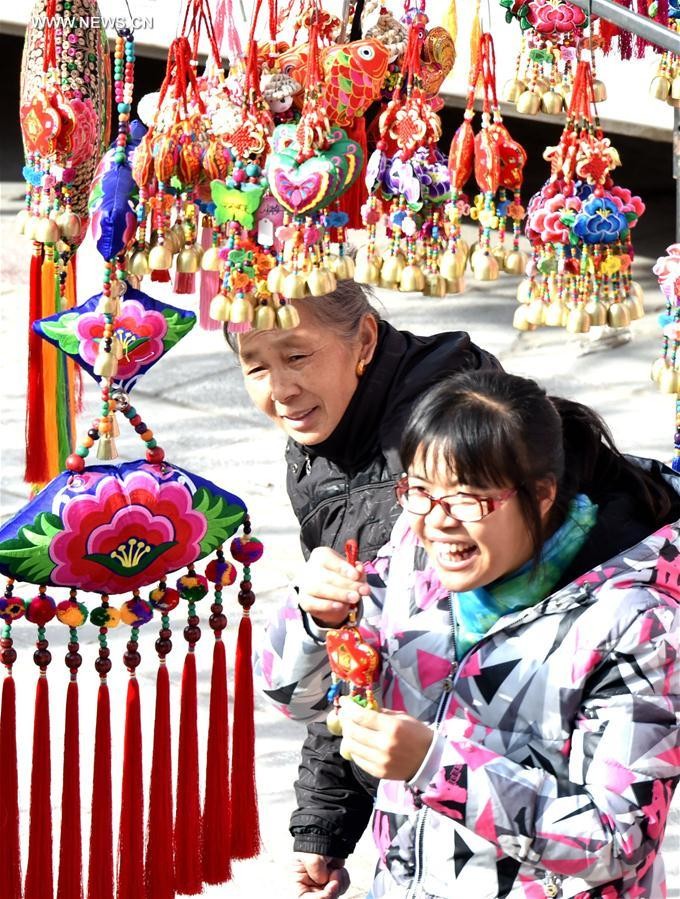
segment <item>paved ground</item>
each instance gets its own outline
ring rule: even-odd
[[[209,478],[243,496],[250,508],[255,528],[266,545],[266,556],[254,569],[254,586],[259,598],[252,614],[257,634],[300,565],[295,523],[284,493],[283,439],[249,406],[234,357],[225,348],[219,332],[203,332],[196,329],[135,389],[134,400],[173,462]],[[592,405],[605,416],[623,450],[669,459],[674,429],[674,398],[661,395],[649,380],[649,369],[662,344],[656,316],[663,303],[650,270],[653,259],[638,258],[636,276],[645,289],[648,315],[632,325],[627,343],[592,334],[581,338],[550,329],[520,334],[511,328],[516,280],[506,276],[494,284],[470,284],[467,293],[442,300],[380,292],[384,315],[397,326],[425,334],[458,327],[469,330],[474,340],[497,354],[508,371],[538,377],[553,393],[567,395]],[[21,480],[23,449],[27,299],[28,243],[14,235],[12,219],[21,193],[19,184],[3,184],[0,208],[0,351],[3,412],[0,514],[6,518],[26,501],[26,489]],[[303,728],[282,718],[258,699],[256,713],[258,744],[256,761],[262,823],[263,853],[257,861],[237,863],[231,884],[206,891],[206,896],[257,899],[275,892],[282,899],[293,897],[286,866],[290,850],[287,821],[293,802],[292,788]],[[20,700],[20,760],[22,816],[27,811],[34,672],[31,658],[32,628],[15,628],[19,656],[17,678]],[[88,795],[91,781],[91,747],[96,679],[91,669],[96,640],[84,635],[84,673],[81,680],[83,794]],[[680,898],[680,800],[676,800],[674,815],[666,845],[671,885],[669,899]],[[364,896],[370,880],[372,851],[366,838],[349,864],[353,882],[350,899]],[[50,674],[53,732],[59,734],[66,677],[60,661],[62,653],[55,638],[55,664]],[[147,640],[142,672],[146,748],[150,746],[154,669],[151,644]],[[98,258],[93,250],[83,247],[78,296],[81,301],[98,291]],[[205,734],[209,683],[209,639],[199,643],[200,728]],[[120,757],[124,675],[114,666],[114,711],[121,723],[114,736],[114,760]],[[53,741],[54,815],[58,823],[61,752]],[[124,460],[139,457],[140,444],[125,435],[118,444]],[[179,638],[170,659],[172,672],[178,678],[182,655]],[[112,632],[113,658],[121,658],[125,633]],[[655,254],[661,254],[674,235],[660,233]],[[87,390],[89,415],[95,408],[95,391]],[[145,288],[156,297],[167,298],[157,284]],[[237,606],[233,600],[232,631],[238,622]]]

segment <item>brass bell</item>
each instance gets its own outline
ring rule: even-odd
[[[29,214],[28,218],[27,218],[23,228],[23,233],[28,239],[35,240],[36,231],[40,220],[35,215]]]
[[[574,308],[569,311],[565,327],[568,332],[576,334],[581,333],[586,333],[590,330],[591,324],[590,318],[587,312],[582,308]]]
[[[300,323],[299,313],[295,307],[290,304],[280,305],[276,312],[276,318],[278,326],[283,329],[291,329],[297,327]]]
[[[381,257],[376,252],[374,247],[369,253],[369,246],[367,244],[358,248],[354,259],[355,267],[369,263],[374,265],[380,268],[382,261]]]
[[[26,229],[27,224],[30,218],[30,214],[27,208],[22,208],[17,215],[15,221],[17,233],[24,234]]]
[[[439,262],[439,272],[447,280],[457,278],[460,273],[458,269],[458,254],[450,250],[446,250],[440,255]]]
[[[623,303],[617,302],[610,305],[607,312],[607,322],[611,328],[620,328],[627,327],[630,323],[630,315],[628,310]]]
[[[306,278],[307,285],[310,295],[318,297],[323,296],[330,292],[330,282],[327,272],[315,266]]]
[[[480,281],[492,281],[497,279],[499,275],[499,268],[498,263],[493,255],[487,254],[480,250],[477,250],[471,260],[471,267],[475,278]]]
[[[305,280],[300,274],[294,273],[289,273],[283,280],[280,292],[286,299],[300,299],[306,296]]]
[[[258,330],[270,330],[274,328],[276,324],[276,311],[268,304],[261,304],[256,309],[253,323],[253,327]]]
[[[501,97],[505,102],[512,103],[516,103],[519,97],[526,89],[526,84],[522,81],[518,79],[511,79],[505,83],[502,90]]]
[[[404,267],[402,257],[395,255],[390,255],[383,263],[380,273],[380,278],[381,286],[384,281],[387,285],[391,284],[398,283],[400,279],[401,273]]]
[[[106,314],[114,316],[114,317],[118,315],[120,311],[120,301],[118,297],[102,294],[98,300],[96,312],[100,314]]]
[[[185,247],[178,255],[176,263],[177,272],[184,273],[196,273],[199,268],[199,261],[198,256],[194,251],[194,247]]]
[[[74,240],[81,234],[81,222],[79,217],[75,214],[71,212],[63,212],[57,217],[56,222],[59,228],[61,235],[68,240]]]
[[[211,246],[205,250],[201,259],[201,268],[205,271],[219,271],[220,263],[219,250],[216,246]]]
[[[639,320],[643,318],[645,314],[644,308],[635,296],[631,295],[628,299],[624,300],[623,304],[627,310],[631,321]]]
[[[447,281],[440,275],[430,275],[425,277],[425,284],[423,289],[423,293],[428,296],[443,298],[447,292]]]
[[[592,83],[593,93],[593,100],[597,103],[604,102],[607,98],[607,91],[605,83],[598,79],[594,79]]]
[[[661,392],[667,394],[677,394],[679,385],[678,373],[672,366],[665,366],[659,375],[658,385]]]
[[[402,270],[399,281],[399,290],[402,292],[407,292],[422,291],[425,285],[425,277],[421,269],[417,266],[413,264],[407,264]]]
[[[93,368],[94,374],[99,377],[108,378],[112,378],[116,375],[118,367],[118,361],[113,351],[107,352],[100,344],[100,348],[97,354]]]
[[[231,305],[229,316],[230,323],[238,326],[246,326],[251,324],[254,318],[254,312],[252,304],[246,297],[241,296],[233,299]],[[247,328],[243,327],[238,330],[247,330]]]
[[[658,383],[662,372],[665,368],[667,364],[665,357],[658,357],[652,365],[650,373],[650,377],[653,382]]]
[[[543,322],[546,326],[553,327],[558,327],[562,326],[564,319],[565,308],[562,303],[553,301],[546,306],[544,311]]]
[[[535,326],[528,321],[527,314],[527,305],[520,305],[515,310],[512,323],[514,328],[520,331],[527,331],[534,330]]]
[[[357,260],[355,263],[355,280],[359,283],[375,285],[379,284],[380,280],[380,268],[373,262],[368,260],[360,262]]]
[[[522,251],[513,249],[508,252],[505,257],[504,266],[506,273],[513,275],[523,275],[525,274],[528,261],[526,254]]]
[[[169,250],[171,254],[175,255],[181,250],[176,234],[170,229],[168,229],[163,232],[163,237],[162,244]],[[154,234],[151,242],[152,248],[157,245],[161,244],[158,234]]]
[[[275,266],[268,272],[267,279],[267,288],[272,293],[279,293],[282,291],[284,280],[291,272],[282,265],[280,264]]]
[[[353,258],[346,256],[337,257],[337,259],[331,267],[331,269],[338,281],[343,280],[352,279],[354,276],[355,268]]]
[[[179,252],[186,244],[186,236],[184,228],[182,224],[177,221],[170,230],[171,234],[173,235],[176,242],[177,248],[176,252]]]
[[[630,285],[630,290],[633,295],[642,303],[644,303],[644,291],[638,281],[631,280]]]
[[[545,305],[542,299],[534,299],[526,308],[526,319],[530,324],[538,326],[544,324],[545,314]]]
[[[671,93],[671,82],[665,75],[656,75],[651,82],[649,90],[650,95],[654,98],[662,101],[666,101]]]
[[[457,244],[456,253],[464,256],[466,261],[472,249],[468,242],[462,238],[458,238]]]
[[[142,277],[148,275],[150,272],[149,259],[147,253],[142,250],[137,250],[131,257],[128,266],[128,271],[132,274],[138,277]]]
[[[542,94],[548,91],[551,87],[550,83],[548,79],[544,77],[538,77],[535,82],[534,89],[537,93]]]
[[[117,416],[114,414],[109,415],[109,419],[111,426],[110,437],[115,438],[120,437],[120,428],[118,424]]]
[[[328,729],[333,736],[342,736],[342,721],[338,712],[336,709],[332,709],[327,717],[326,722]]]
[[[118,458],[117,448],[114,440],[112,436],[108,434],[102,434],[98,440],[96,454],[97,459],[104,461],[109,461]]]
[[[211,299],[209,307],[209,315],[212,320],[224,322],[229,321],[231,305],[231,301],[225,294],[218,293]]]
[[[607,323],[607,309],[603,302],[596,300],[590,300],[584,307],[590,318],[591,326],[601,327]]]
[[[516,108],[519,113],[523,114],[534,115],[538,113],[541,107],[541,98],[539,94],[532,90],[528,89],[521,93],[516,102]]]
[[[449,294],[457,294],[463,292],[465,289],[465,281],[463,276],[450,279],[446,279],[446,292]]]
[[[60,234],[58,225],[53,219],[47,218],[40,218],[37,223],[34,232],[34,239],[39,242],[49,244],[56,243],[59,239]]]
[[[149,250],[149,257],[148,262],[150,270],[168,270],[172,265],[172,252],[165,245],[158,244]]]
[[[549,90],[541,95],[541,111],[549,115],[558,115],[562,112],[564,101],[564,99],[562,95],[553,90]]]
[[[526,304],[530,303],[533,297],[534,287],[533,282],[529,279],[525,279],[518,284],[517,291],[517,301],[521,304]]]
[[[680,74],[674,77],[671,83],[670,92],[671,97],[675,100],[680,99]]]
[[[499,271],[503,271],[505,269],[506,249],[501,245],[493,248],[491,252],[493,256],[496,260],[499,267]]]

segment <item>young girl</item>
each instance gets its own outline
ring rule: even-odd
[[[665,895],[661,846],[668,808],[680,773],[679,536],[680,498],[659,465],[644,468],[618,454],[596,413],[572,402],[549,399],[536,383],[501,372],[455,375],[431,390],[415,409],[402,438],[402,462],[407,473],[396,489],[404,512],[374,564],[354,568],[329,549],[312,552],[303,584],[270,628],[260,661],[266,691],[292,716],[309,719],[319,715],[330,680],[324,635],[346,618],[348,606],[362,600],[362,634],[380,650],[379,712],[342,699],[343,753],[380,780],[373,829],[380,857],[371,897],[597,897],[654,899]],[[299,895],[333,896],[332,887],[303,884]]]

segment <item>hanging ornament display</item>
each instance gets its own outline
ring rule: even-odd
[[[674,107],[680,107],[680,54],[666,50],[660,55],[654,77],[651,82],[649,91],[651,96],[665,102]],[[676,35],[680,35],[680,0],[668,0],[668,25]]]
[[[30,278],[29,324],[42,317],[72,306],[75,299],[75,253],[87,228],[87,194],[94,169],[107,143],[110,112],[110,82],[106,36],[101,28],[80,26],[81,22],[102,21],[95,0],[71,0],[68,15],[60,19],[61,4],[54,0],[38,0],[32,10],[23,51],[20,111],[25,157],[26,205],[19,215],[19,228],[33,243]],[[43,484],[60,471],[72,445],[76,409],[73,368],[29,331],[26,481]]]
[[[577,69],[568,120],[557,146],[548,148],[544,156],[551,166],[551,177],[528,204],[525,233],[532,245],[533,257],[528,269],[529,278],[521,283],[518,290],[519,305],[514,318],[514,327],[524,330],[541,325],[564,326],[572,333],[587,332],[593,324],[620,328],[643,315],[641,287],[632,280],[631,266],[634,257],[630,233],[645,208],[640,198],[614,183],[611,173],[620,163],[619,154],[602,132],[595,111],[591,68],[587,61],[580,61]]]
[[[652,369],[652,378],[663,393],[678,394],[680,385],[680,360],[677,355],[680,345],[680,244],[673,244],[667,248],[666,255],[658,259],[653,269],[666,302],[666,310],[658,318],[663,331],[663,346],[661,356],[655,360]],[[674,467],[680,466],[680,449],[679,442],[676,438],[676,450]]]

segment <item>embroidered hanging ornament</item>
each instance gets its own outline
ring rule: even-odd
[[[632,280],[631,268],[633,253],[630,232],[645,209],[643,202],[628,190],[614,184],[611,173],[620,163],[619,155],[600,128],[594,104],[591,67],[586,60],[578,63],[568,120],[558,145],[547,149],[544,156],[551,164],[551,178],[528,202],[525,233],[532,245],[533,257],[527,270],[528,279],[520,283],[518,290],[519,305],[513,323],[518,330],[527,330],[539,325],[564,326],[571,333],[586,333],[592,325],[621,328],[643,315],[641,287]]]
[[[340,696],[344,686],[349,685],[349,694],[353,700],[368,708],[377,709],[378,705],[372,689],[379,676],[380,657],[375,647],[367,643],[358,625],[356,609],[352,608],[349,614],[348,623],[339,628],[329,630],[326,639],[326,644],[331,672],[332,684],[328,692],[328,698],[333,701],[333,708],[327,719],[327,725],[332,734],[338,736],[342,734],[342,722],[340,716]],[[346,558],[350,565],[356,566],[358,557],[358,546],[356,540],[347,540],[345,547]],[[341,748],[341,753],[345,759],[350,758],[346,750]]]
[[[663,101],[676,108],[680,107],[680,54],[665,50],[660,56],[655,74],[651,82],[649,90],[650,95],[656,99]],[[668,26],[676,35],[680,35],[680,0],[669,0],[668,7]]]
[[[26,182],[26,206],[19,214],[19,228],[33,243],[30,274],[26,481],[38,484],[45,483],[61,469],[72,446],[77,399],[75,370],[29,331],[33,321],[73,305],[75,294],[75,252],[85,232],[87,218],[86,195],[96,165],[108,138],[110,91],[106,37],[101,28],[79,27],[81,22],[101,20],[95,0],[72,0],[70,14],[57,27],[57,0],[38,0],[32,10],[23,51],[21,85],[21,124],[26,162],[23,171]]]
[[[667,248],[665,256],[658,259],[653,269],[666,302],[666,310],[658,316],[663,333],[662,355],[653,362],[651,377],[662,393],[678,394],[680,383],[680,360],[677,355],[680,348],[680,244],[673,244]],[[676,429],[673,468],[680,470],[680,421],[676,418]],[[679,407],[675,416],[680,413]]]

